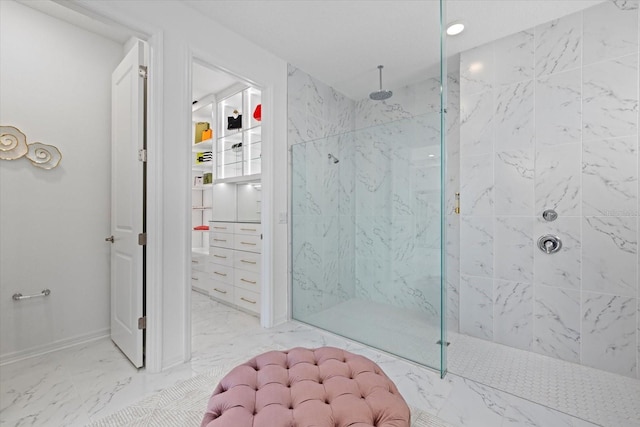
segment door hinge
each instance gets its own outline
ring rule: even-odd
[[[147,150],[145,149],[139,149],[138,152],[138,160],[142,162],[146,162],[147,160]]]
[[[146,329],[146,316],[145,316],[138,318],[138,328],[139,330],[143,330]]]
[[[139,68],[139,76],[146,79],[148,76],[148,70],[147,66],[140,65]]]
[[[147,243],[147,234],[145,233],[139,233],[138,238],[138,244],[142,246],[146,245]]]

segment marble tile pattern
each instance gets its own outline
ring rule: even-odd
[[[292,150],[293,315],[298,319],[310,319],[316,313],[355,297],[421,311],[430,317],[439,318],[441,253],[440,194],[441,183],[440,116],[440,82],[434,78],[396,89],[391,99],[381,102],[368,99],[349,100],[313,77],[289,65],[289,140]],[[445,156],[459,157],[459,77],[451,75],[448,83],[452,87],[446,126],[454,142],[445,149]],[[453,263],[459,262],[459,240],[452,240],[447,255]],[[459,188],[458,169],[447,171],[447,184]],[[451,307],[457,307],[458,279],[447,283],[452,292]],[[326,160],[329,152],[340,159],[339,165]],[[457,309],[449,311],[453,324],[457,324]],[[455,200],[451,197],[447,202],[452,207]],[[454,221],[450,227],[459,227]]]
[[[583,38],[582,33],[582,13],[578,12],[535,27],[535,46],[534,50],[535,62],[535,73],[536,77],[541,77],[546,75],[553,74],[572,69],[579,68],[581,64]]]
[[[460,323],[460,332],[476,337],[489,340],[493,340],[494,332],[493,328],[494,326],[493,303],[494,299],[493,290],[493,279],[462,275],[460,283],[460,308],[461,312]]]
[[[638,53],[638,14],[629,13],[630,10],[637,10],[639,2],[635,0],[623,1],[608,1],[584,11],[583,16],[584,29],[583,38],[583,64],[587,64]]]
[[[640,1],[611,0],[460,53],[460,144],[459,161],[462,214],[460,220],[460,301],[459,322],[462,333],[640,379],[640,317],[638,313],[640,259],[638,253],[640,203],[638,180],[640,169],[638,157],[640,21]],[[559,253],[549,255],[536,248],[537,239],[546,233],[559,237],[563,244]],[[477,279],[493,282],[492,295],[480,294]],[[558,219],[550,223],[540,217],[547,208],[557,211]],[[492,310],[477,310],[477,304],[492,304]]]
[[[409,405],[439,418],[453,427],[526,426],[612,427],[640,425],[640,406],[633,396],[640,392],[640,386],[627,382],[621,377],[543,357],[533,359],[524,352],[452,333],[449,357],[453,368],[461,375],[450,373],[442,380],[435,371],[344,338],[295,322],[289,322],[270,329],[262,329],[257,318],[215,302],[198,293],[192,293],[193,356],[190,361],[158,374],[134,369],[110,341],[105,339],[0,367],[0,426],[48,425],[83,426],[102,419],[142,399],[150,399],[157,393],[200,374],[206,374],[225,366],[234,366],[268,350],[282,350],[298,346],[306,347],[335,346],[365,356],[377,363],[396,385]],[[368,306],[364,303],[361,310],[333,312],[338,321],[355,312],[366,315]],[[418,329],[407,324],[403,331]],[[415,427],[426,425],[417,418]]]
[[[582,299],[582,343],[583,351],[582,362],[586,365],[596,367],[609,366],[611,371],[634,378],[638,369],[637,362],[633,350],[636,346],[636,335],[635,320],[637,299],[620,296],[616,296],[587,292],[583,292]]]
[[[494,159],[494,178],[495,182],[494,191],[494,198],[495,200],[494,211],[496,215],[531,215],[534,209],[534,164],[535,158],[533,149],[527,147],[527,149],[504,151],[496,151]]]
[[[633,54],[589,65],[583,68],[583,115],[583,141],[595,139],[613,138],[637,134],[638,120],[638,52]]]
[[[603,216],[619,215],[624,216],[632,215],[638,203],[638,157],[637,136],[633,136],[613,139],[584,141],[582,147],[582,161],[583,205],[582,210],[584,215]]]
[[[535,209],[534,214],[539,215],[547,209],[553,209],[561,216],[581,216],[581,202],[582,195],[581,174],[581,148],[579,143],[573,143],[550,147],[537,145],[537,149],[535,165]]]
[[[580,142],[581,136],[582,114],[583,105],[581,103],[581,69],[575,69],[560,73],[548,75],[535,81],[535,125],[536,143],[540,149],[546,145],[553,145]]]
[[[581,327],[580,322],[580,291],[536,285],[535,289],[534,322],[534,351],[545,355],[572,362],[580,362]]]
[[[293,280],[296,285],[294,316],[301,318],[353,297],[355,293],[354,200],[353,194],[354,186],[353,166],[355,159],[353,136],[355,102],[299,69],[289,64],[288,79],[289,143],[291,147],[292,177],[292,228]],[[340,163],[334,163],[329,154],[339,159]]]
[[[637,217],[583,217],[583,232],[583,273],[582,288],[589,291],[636,297],[638,292],[637,271],[638,244],[637,239],[638,232],[637,225]]]
[[[494,317],[495,321],[494,332],[494,340],[502,344],[527,350],[531,349],[533,340],[533,286],[531,283],[500,280],[495,280],[494,291]]]

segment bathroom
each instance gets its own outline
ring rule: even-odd
[[[166,99],[152,113],[165,109],[173,120],[152,120],[156,134],[167,136],[162,152],[149,151],[151,175],[164,185],[151,192],[160,213],[150,215],[150,230],[162,232],[164,243],[150,242],[149,259],[147,370],[159,372],[189,360],[191,354],[182,337],[189,333],[189,286],[174,286],[188,281],[188,187],[187,155],[168,142],[190,129],[189,82],[183,61],[195,56],[261,84],[273,114],[265,113],[265,138],[272,146],[263,153],[264,235],[267,294],[271,302],[267,327],[293,318],[432,368],[448,382],[455,374],[607,426],[602,414],[586,414],[586,408],[551,402],[556,397],[510,377],[509,365],[521,355],[539,370],[538,382],[556,378],[612,378],[621,388],[602,397],[621,398],[628,413],[638,414],[637,391],[640,324],[638,285],[638,1],[554,2],[554,6],[536,9],[535,2],[464,2],[451,0],[440,18],[436,2],[405,2],[429,18],[394,10],[393,2],[379,2],[391,22],[406,22],[407,27],[428,27],[426,48],[449,59],[443,62],[412,64],[413,59],[391,54],[394,45],[413,45],[416,39],[406,35],[390,36],[375,24],[360,36],[368,42],[358,61],[347,61],[344,51],[334,50],[335,60],[322,63],[313,55],[289,55],[282,51],[288,44],[258,25],[248,26],[238,19],[220,26],[204,15],[208,2],[167,2],[149,11],[140,2],[114,9],[105,2],[85,5],[99,14],[130,23],[133,15],[150,35],[162,27],[165,80],[151,88],[164,90]],[[220,17],[270,15],[276,25],[291,4],[218,1]],[[372,18],[367,11],[344,1],[340,14],[308,1],[305,12],[311,21],[335,14],[336,26]],[[28,301],[34,311],[44,307],[68,315],[77,294],[64,283],[52,283],[52,298]],[[86,311],[100,310],[93,337],[108,330],[107,288],[86,288]],[[440,26],[475,14],[481,29],[468,24],[463,33],[440,40]],[[33,341],[52,337],[45,328],[59,328],[55,321],[33,322]],[[556,236],[563,246],[550,255],[537,248],[539,237]],[[18,306],[3,275],[3,315]],[[536,15],[536,24],[521,28],[506,18]],[[47,238],[26,228],[20,230],[29,242]],[[346,63],[362,62],[366,71],[350,72]],[[587,383],[576,395],[590,406]],[[199,25],[167,18],[183,14]],[[552,209],[558,218],[548,222],[541,214]],[[560,362],[559,368],[540,365],[544,359]],[[162,57],[152,55],[153,65],[159,70]],[[64,317],[79,329],[89,325]],[[3,330],[3,340],[21,333]],[[4,274],[20,272],[3,263]],[[51,268],[68,265],[64,258]],[[158,53],[158,39],[149,38]]]

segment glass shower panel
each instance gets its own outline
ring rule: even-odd
[[[297,144],[292,147],[292,245],[293,275],[292,306],[294,319],[301,321],[439,370],[441,366],[441,205],[441,170],[440,111],[431,112],[330,137]]]

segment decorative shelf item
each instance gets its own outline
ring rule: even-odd
[[[60,151],[54,146],[36,142],[28,144],[25,134],[15,127],[11,126],[0,126],[0,160],[14,160],[25,157],[30,161],[33,166],[45,169],[52,169],[58,166],[62,158]]]

